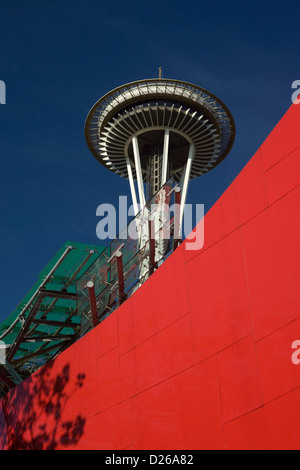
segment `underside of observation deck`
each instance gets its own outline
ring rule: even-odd
[[[149,148],[155,150],[159,143],[159,133],[167,128],[172,134],[170,149],[170,171],[169,176],[179,182],[188,154],[187,144],[195,145],[195,154],[191,170],[191,178],[197,177],[208,172],[222,161],[230,151],[235,138],[235,123],[229,110],[219,98],[201,87],[183,81],[166,79],[152,79],[133,82],[115,89],[104,96],[94,105],[89,114],[85,126],[85,135],[90,151],[105,167],[121,176],[128,177],[126,158],[131,159],[133,178],[137,177],[137,169],[133,158],[132,139],[135,135],[138,138],[142,160],[142,171],[144,180],[147,179]]]

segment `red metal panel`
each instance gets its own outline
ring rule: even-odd
[[[278,218],[281,224],[281,231],[283,235],[283,245],[286,250],[287,261],[289,276],[293,299],[295,316],[299,316],[300,308],[300,261],[299,244],[300,222],[299,212],[300,190],[300,186],[299,186],[288,194],[277,203],[278,211]],[[300,164],[299,160],[298,165]]]
[[[273,166],[265,173],[265,177],[268,193],[269,203],[271,204],[279,199],[298,186],[300,181],[300,168],[299,164],[300,154],[300,147],[299,147],[283,159],[277,164]]]
[[[3,401],[4,416],[8,426],[7,440],[10,449],[36,450],[43,449],[53,449],[57,448],[59,436],[67,427],[70,432],[76,432],[79,437],[83,434],[85,419],[85,411],[84,406],[87,399],[85,394],[85,401],[77,402],[77,393],[83,385],[85,378],[77,373],[77,367],[76,352],[71,348],[60,355],[56,360],[49,363],[38,372],[13,390]]]
[[[188,313],[189,309],[188,300],[187,282],[184,267],[184,256],[183,247],[178,247],[176,251],[172,254],[172,259],[167,259],[161,267],[148,280],[134,295],[134,299],[129,299],[126,303],[129,307],[118,309],[118,316],[120,331],[120,353],[122,354],[136,346],[154,335],[170,324]]]
[[[298,216],[300,195],[300,185],[270,207],[269,212],[270,231],[276,242],[277,257],[279,258],[278,266],[281,262],[281,269],[285,271],[289,281],[293,303],[289,306],[288,311],[291,319],[295,318],[299,316],[300,306],[299,288],[300,282],[300,259],[299,246],[300,220]]]
[[[223,206],[222,208],[221,197],[215,204],[211,210],[205,215],[204,222],[204,247],[200,250],[184,250],[184,256],[185,262],[189,261],[203,253],[208,249],[219,241],[224,237],[224,232],[222,226],[222,219],[227,217],[223,212]],[[185,244],[181,244],[181,248],[183,248]],[[196,228],[192,231],[195,232]]]
[[[218,371],[218,365],[215,357],[207,360],[175,376],[172,380],[172,400],[174,416],[174,422],[173,424],[175,432],[174,442],[176,449],[219,449],[223,447],[223,425],[221,407],[221,400]]]
[[[179,372],[188,368],[193,364],[193,359],[191,339],[190,322],[189,316],[187,315],[172,324],[153,337],[126,353],[120,357],[121,384],[122,400],[130,397],[171,377]]]
[[[299,133],[300,105],[292,105],[273,130],[261,147],[262,153],[262,158],[265,170],[267,170],[277,163],[298,147],[300,144]]]
[[[295,388],[300,385],[298,370],[292,362],[292,348],[291,350],[292,341],[290,335],[289,326],[286,326],[273,333],[260,341],[257,342],[257,350],[259,361],[261,381],[263,390],[264,400],[266,402],[273,400]],[[297,334],[295,331],[295,339],[297,339]]]
[[[76,399],[78,409],[84,410],[83,411],[85,418],[89,418],[97,413],[99,408],[99,401],[97,383],[97,351],[96,328],[94,328],[77,342],[76,345],[78,349],[79,365],[79,372],[85,374],[84,386],[79,390],[74,398]],[[71,362],[72,346],[69,352]]]
[[[264,450],[270,448],[268,430],[264,407],[262,407],[252,412],[247,414],[224,425],[224,432],[225,450]]]
[[[98,357],[113,349],[118,346],[118,318],[116,314],[110,316],[96,328],[96,335],[97,357]]]
[[[172,390],[171,381],[168,380],[140,394],[132,399],[133,429],[133,444],[135,449],[171,449],[175,448],[175,435],[173,425],[173,413],[171,397],[172,397]]]
[[[79,429],[74,428],[69,430],[66,427],[57,437],[57,450],[64,450],[68,449],[81,450],[122,450],[132,445],[132,422],[131,401],[126,401],[86,420],[84,424],[84,431],[82,435]]]
[[[219,200],[219,206],[218,214],[212,214],[212,218],[213,217],[219,216],[221,238],[225,237],[240,226],[240,220],[237,202],[237,197],[236,182],[233,182],[227,189]],[[211,224],[211,221],[207,221],[205,216],[205,238],[206,236],[206,229],[210,230],[209,229],[209,224]]]
[[[299,389],[284,395],[276,400],[273,401],[264,407],[267,424],[268,445],[268,449],[273,450],[300,450],[299,414],[300,410],[299,406],[300,400],[300,390]]]
[[[263,405],[263,399],[260,382],[255,346],[253,339],[253,335],[250,336],[240,341],[218,354],[218,360],[220,377],[220,381],[223,419],[225,423],[251,411]]]
[[[292,297],[287,260],[282,247],[281,238],[280,217],[277,221],[277,230],[272,227],[270,212],[271,214],[275,207],[271,207],[247,223],[242,229],[244,244],[247,273],[251,303],[253,311],[254,329],[256,339],[260,339],[286,324],[294,319],[294,313],[292,308],[291,310]]]
[[[261,152],[259,149],[258,152],[254,155],[245,168],[235,180],[237,191],[238,207],[241,224],[245,223],[267,207],[268,203],[266,185],[264,178],[264,173],[261,158]]]
[[[119,403],[121,398],[120,385],[119,351],[117,347],[111,351],[100,357],[97,361],[98,385],[98,389],[99,411],[102,411]]]
[[[193,343],[195,358],[196,362],[206,358],[252,333],[252,323],[250,306],[241,235],[240,230],[237,230],[195,258],[187,264],[187,276],[188,280]]]

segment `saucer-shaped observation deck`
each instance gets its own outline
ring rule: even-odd
[[[136,178],[140,189],[143,182],[148,182],[151,196],[171,177],[176,181],[195,178],[206,173],[218,165],[226,156],[232,147],[235,136],[235,125],[231,113],[221,100],[201,87],[182,81],[158,78],[133,82],[117,88],[103,96],[93,107],[89,113],[85,125],[85,135],[89,149],[99,162],[111,171],[130,179],[131,186]],[[145,202],[142,195],[141,205]]]

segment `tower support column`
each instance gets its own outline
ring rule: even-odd
[[[169,154],[169,142],[170,132],[168,128],[165,130],[164,143],[163,153],[162,172],[161,183],[161,187],[166,183],[167,179],[168,160]]]
[[[132,199],[134,210],[135,217],[138,214],[139,210],[138,205],[136,192],[134,182],[132,171],[132,169],[129,157],[127,156],[126,158],[127,170],[129,181],[132,198]]]
[[[185,204],[186,202],[187,194],[190,178],[191,169],[194,156],[195,152],[195,148],[193,144],[190,144],[189,152],[187,162],[183,170],[181,180],[180,187],[181,185],[181,200],[180,213],[179,230],[179,234],[181,238],[182,236],[182,226],[184,211]]]
[[[144,187],[142,173],[141,165],[140,156],[137,137],[135,135],[132,139],[133,150],[134,154],[135,165],[137,177],[138,188],[140,204],[141,208],[143,208],[146,204],[145,196],[144,191]]]

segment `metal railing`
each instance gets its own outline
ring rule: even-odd
[[[103,320],[137,290],[174,250],[178,245],[181,236],[179,228],[180,189],[172,179],[167,182],[118,236],[101,254],[76,284],[77,298],[77,312],[81,317],[81,335]]]

